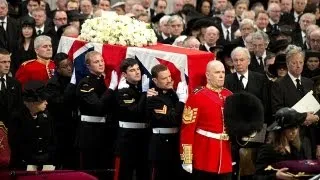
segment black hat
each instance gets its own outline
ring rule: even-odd
[[[223,46],[223,50],[220,52],[219,53],[218,59],[219,58],[223,61],[224,58],[227,57],[231,57],[231,53],[235,48],[239,46],[238,44],[234,43],[230,42],[232,43],[228,43]]]
[[[28,26],[35,27],[35,22],[34,18],[30,17],[31,16],[26,16],[22,18],[21,21],[21,27]]]
[[[22,92],[23,99],[24,101],[29,102],[38,102],[44,100],[45,100],[49,97],[48,96],[45,90],[45,83],[41,81],[38,81],[33,80],[26,82],[24,85],[23,94]]]
[[[160,13],[156,15],[151,18],[151,22],[154,23],[158,23],[163,16],[165,16],[165,13]]]
[[[251,135],[255,132],[259,132],[262,129],[264,120],[264,109],[262,104],[260,100],[255,96],[249,93],[245,92],[236,93],[226,98],[224,109],[224,119],[227,132],[229,136],[234,137],[242,137]]]
[[[279,26],[279,35],[291,36],[289,37],[291,37],[293,33],[294,28],[292,26],[288,25],[283,25]]]
[[[273,42],[271,42],[269,48],[270,52],[277,54],[280,50],[281,51],[285,50],[288,46],[290,44],[288,40],[284,39],[280,39],[282,40],[277,40]]]
[[[315,57],[320,58],[320,52],[318,51],[307,50],[305,53],[305,60],[308,60],[308,58],[313,57]]]
[[[213,18],[206,17],[205,18],[201,18],[196,20],[193,25],[192,24],[191,30],[200,30],[202,28],[206,28],[210,26],[214,26],[216,25],[215,22],[211,19]]]
[[[284,54],[278,54],[275,58],[274,64],[269,65],[268,69],[269,73],[270,73],[276,77],[278,76],[277,74],[277,70],[281,68],[287,68],[286,63],[286,55]]]
[[[68,22],[69,21],[79,21],[84,20],[88,17],[85,15],[78,12],[80,11],[74,10],[69,10],[71,11],[67,11]]]
[[[291,108],[285,107],[286,108],[282,108],[277,111],[274,116],[275,118],[275,122],[270,125],[267,129],[267,131],[274,131],[293,127],[297,127],[303,123],[305,119],[307,114],[305,113],[300,113],[295,110]]]

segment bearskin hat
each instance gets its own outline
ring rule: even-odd
[[[261,130],[263,126],[264,118],[264,109],[262,104],[260,100],[255,96],[251,94],[244,92],[236,93],[226,98],[224,110],[224,119],[227,132],[229,136],[234,137],[241,137],[248,136],[252,134]]]

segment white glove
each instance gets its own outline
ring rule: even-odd
[[[186,171],[190,173],[192,173],[192,164],[182,164],[182,168]]]
[[[118,84],[118,77],[117,72],[113,70],[111,74],[111,79],[109,87],[110,89],[115,90]]]
[[[120,79],[120,81],[118,85],[118,89],[121,90],[119,89],[129,88],[129,84],[127,84],[125,77],[122,76]]]
[[[176,92],[180,102],[181,102],[185,103],[188,97],[188,86],[186,82],[184,80],[183,82],[179,82],[178,87],[177,85],[177,90]]]
[[[73,72],[71,78],[70,83],[76,85],[76,78],[75,73],[75,69],[74,67]]]
[[[150,81],[148,77],[146,77],[148,76],[144,74],[142,77],[142,92],[147,92],[149,88],[149,81]]]

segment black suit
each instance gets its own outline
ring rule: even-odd
[[[274,113],[278,110],[284,107],[291,107],[295,105],[303,96],[301,95],[293,82],[288,74],[287,75],[278,81],[274,82],[274,83],[271,90],[271,98],[272,112]],[[315,144],[316,144],[315,133],[315,127],[310,127],[312,126],[307,127],[303,126],[301,130],[303,135],[301,136],[304,137],[306,136],[309,137],[311,142],[311,147],[314,148]],[[301,85],[303,86],[304,90],[304,94],[308,93],[309,91],[313,89],[313,81],[307,78],[303,77],[301,77]],[[310,157],[312,152],[308,152]],[[309,148],[306,149],[309,149],[310,151],[310,145],[307,145]],[[305,141],[304,140],[303,144],[306,145]]]
[[[266,86],[267,80],[265,76],[259,73],[251,71],[249,71],[248,74],[248,82],[245,88],[246,89],[242,89],[239,78],[238,79],[237,73],[228,74],[225,79],[225,87],[234,93],[245,91],[250,93],[254,95],[259,98],[262,102],[265,100],[264,93]]]
[[[245,47],[245,45],[244,41],[242,37],[238,37],[240,38],[233,39],[231,42],[231,44],[236,45],[237,48],[237,46],[244,47]]]
[[[207,52],[209,52],[211,51],[207,49],[205,45],[201,44],[199,47],[199,50]]]
[[[249,66],[249,70],[264,74],[265,74],[264,66],[265,64],[265,60],[267,59],[263,59],[261,60],[264,61],[259,63],[263,63],[263,66],[258,63],[260,62],[257,61],[259,61],[254,54],[255,53],[251,53],[251,61]],[[267,56],[271,53],[267,51],[266,53],[266,57]]]
[[[21,107],[22,103],[21,90],[21,86],[19,82],[15,79],[11,77],[6,76],[6,90],[3,94],[3,92],[0,92],[0,121],[2,121],[7,125],[8,118],[9,120],[12,112],[19,109]]]
[[[220,44],[223,45],[230,43],[229,41],[225,39],[222,27],[222,24],[221,23],[216,26],[220,33],[220,36],[218,41],[222,43]],[[238,29],[234,26],[231,26],[231,32],[228,33],[231,33],[231,41],[235,38],[234,35],[234,34],[237,30]]]
[[[2,29],[0,31],[0,48],[2,48],[6,49],[10,52],[13,52],[17,45],[17,38],[19,34],[19,29],[17,21],[15,19],[8,17],[7,16],[6,28],[4,33]]]
[[[293,38],[293,44],[295,44],[297,46],[301,47],[301,48],[306,50],[307,49],[308,49],[306,45],[306,41],[304,44],[303,39],[301,32],[301,30],[298,30],[294,33]]]

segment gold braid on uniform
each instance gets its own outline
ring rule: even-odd
[[[188,144],[182,144],[183,152],[181,155],[181,160],[183,160],[183,164],[192,164],[192,155],[193,157],[192,150],[192,145]]]

